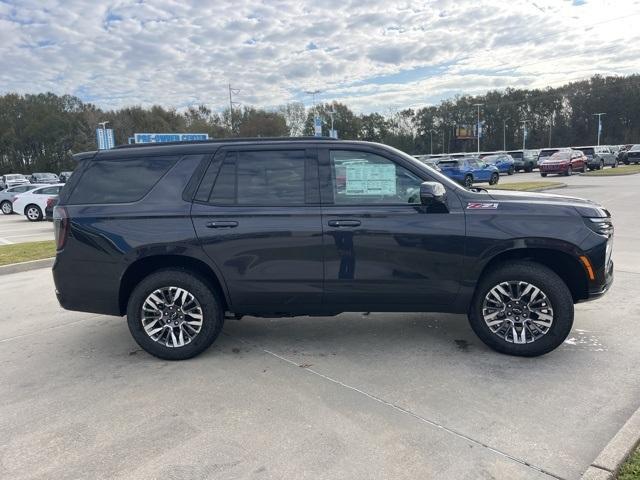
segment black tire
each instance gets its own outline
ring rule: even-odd
[[[223,303],[214,290],[203,279],[189,271],[181,269],[163,269],[150,274],[135,287],[129,299],[127,307],[127,320],[130,332],[140,347],[150,354],[159,358],[167,360],[182,360],[191,358],[201,353],[209,347],[219,335],[224,323],[224,310]],[[179,347],[169,347],[152,339],[146,332],[142,323],[142,306],[149,295],[157,289],[171,286],[179,287],[189,292],[197,299],[202,309],[202,325],[200,330],[190,343]]]
[[[3,214],[8,215],[13,213],[12,203],[10,201],[6,200],[1,203],[0,204],[0,210],[1,210]]]
[[[554,272],[548,268],[538,263],[527,261],[514,261],[499,265],[483,275],[477,287],[468,315],[471,326],[474,331],[483,342],[491,348],[501,353],[518,356],[531,357],[546,354],[561,345],[567,337],[571,330],[574,318],[574,305],[572,295],[564,281]],[[553,309],[553,322],[547,333],[530,343],[517,344],[509,342],[492,331],[485,322],[482,315],[482,305],[485,297],[493,287],[505,281],[524,281],[536,286],[546,295]]]
[[[544,173],[542,172],[540,173],[541,177],[547,177],[547,173]]]
[[[515,169],[514,166],[513,166],[509,167],[509,168],[507,172],[508,175],[513,175],[515,173]]]
[[[571,166],[569,166],[566,171],[564,175],[567,176],[571,176],[573,172]]]
[[[601,159],[598,167],[598,170],[603,170],[605,166],[603,159],[602,161]]]
[[[490,185],[496,185],[499,181],[499,174],[494,172],[491,176],[489,182]]]
[[[625,159],[624,161],[623,159],[623,163],[626,165],[629,165],[630,162],[629,161]]]
[[[473,185],[473,179],[472,175],[466,175],[464,178],[463,185],[467,188],[471,188]]]
[[[532,164],[528,164],[530,165],[525,166],[524,170],[527,174],[528,173],[533,171],[533,166]]]
[[[33,222],[40,221],[43,219],[42,211],[38,205],[30,204],[25,207],[24,212],[25,215],[28,220]]]
[[[616,159],[612,165],[612,168],[617,168],[618,164],[618,160]]]

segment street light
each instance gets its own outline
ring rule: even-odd
[[[592,115],[594,116],[598,116],[598,123],[597,140],[597,144],[599,147],[600,143],[600,139],[602,127],[601,119],[602,115],[606,115],[606,113],[596,113]]]
[[[506,151],[506,121],[510,119],[503,119],[503,151]]]
[[[477,152],[480,153],[480,107],[485,105],[481,103],[477,103],[473,105],[477,107],[477,131],[476,129],[477,137]]]
[[[429,131],[430,135],[430,154],[433,155],[433,130],[431,130]]]
[[[523,153],[526,147],[526,136],[527,134],[526,125],[528,121],[529,120],[521,120],[523,121],[519,122],[523,124]]]

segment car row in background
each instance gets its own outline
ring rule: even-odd
[[[549,156],[545,156],[538,166],[541,176],[545,177],[549,174],[559,174],[569,176],[576,172],[584,173],[587,169],[588,161],[586,156],[581,150],[569,149],[560,149]]]
[[[5,174],[0,176],[0,190],[5,190],[12,187],[31,183],[32,184],[52,184],[65,183],[70,177],[73,172],[71,171],[63,171],[58,175],[48,172],[37,172],[27,176],[20,174]]]
[[[15,213],[23,215],[30,221],[39,221],[43,219],[48,203],[52,199],[57,199],[60,190],[64,184],[59,183],[57,184],[27,184],[11,187],[0,192],[0,209],[4,215]]]
[[[455,181],[460,183],[467,188],[471,188],[475,182],[487,182],[491,185],[496,185],[499,181],[500,174],[498,166],[486,163],[476,157],[470,156],[469,157],[444,159],[438,162],[438,167],[442,173]]]
[[[640,144],[636,144],[631,146],[626,150],[622,152],[622,156],[621,160],[624,164],[628,165],[631,163],[637,164],[640,163]]]

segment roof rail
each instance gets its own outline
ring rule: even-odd
[[[298,137],[240,137],[224,138],[204,140],[195,140],[168,142],[127,144],[120,145],[114,148],[119,149],[134,148],[145,147],[179,145],[208,144],[226,143],[257,142],[286,141],[314,141],[319,140],[324,141],[339,140],[334,138],[325,136],[321,137],[315,136],[302,136]]]

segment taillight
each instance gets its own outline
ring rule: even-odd
[[[50,197],[47,199],[46,206],[47,208],[51,208],[52,207],[54,202],[56,198],[57,197]]]
[[[53,218],[54,234],[56,245],[57,250],[62,250],[66,242],[69,232],[69,219],[67,211],[65,207],[55,206],[53,210]]]

